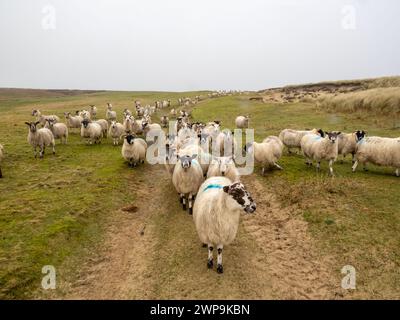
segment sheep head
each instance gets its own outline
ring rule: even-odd
[[[256,204],[252,198],[249,192],[248,192],[243,184],[239,182],[237,182],[230,185],[226,186],[223,187],[223,191],[229,195],[246,213],[253,213],[256,209]]]

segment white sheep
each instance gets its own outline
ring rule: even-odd
[[[365,134],[365,132],[359,130],[352,133],[341,133],[338,137],[338,153],[339,155],[343,155],[343,159],[345,158],[347,154],[352,154],[352,162],[354,165],[354,160],[356,149],[357,142],[364,138]]]
[[[224,131],[218,133],[214,140],[213,145],[213,155],[216,156],[226,156],[224,157],[230,156],[234,156],[234,153],[237,147],[237,143],[235,139],[234,138],[234,133],[228,130],[222,130]]]
[[[236,127],[239,128],[243,129],[244,128],[248,128],[249,124],[249,116],[237,116],[235,120]]]
[[[282,167],[277,163],[282,155],[283,148],[283,144],[278,137],[274,136],[269,136],[264,139],[262,143],[252,142],[254,143],[249,143],[245,146],[245,150],[251,154],[253,154],[255,162],[262,164],[262,175],[264,175],[266,168],[275,167],[282,170]]]
[[[109,125],[108,126],[108,121],[104,119],[100,119],[95,121],[94,122],[94,123],[98,123],[101,126],[102,130],[103,137],[106,138],[107,136]]]
[[[125,127],[124,125],[115,121],[112,121],[109,130],[109,135],[113,140],[113,145],[118,145],[121,138],[124,134],[126,132]]]
[[[123,112],[124,119],[125,118],[129,116],[132,116],[132,113],[129,109],[125,108]]]
[[[167,128],[168,126],[169,120],[168,116],[165,116],[165,115],[161,117],[160,120],[161,125],[163,128]]]
[[[117,116],[116,112],[112,110],[112,105],[111,103],[107,103],[106,117],[107,121],[112,122],[110,121],[115,121],[117,120]]]
[[[41,110],[36,109],[32,111],[32,116],[35,116],[37,120],[42,126],[43,128],[45,125],[47,120],[53,120],[56,124],[56,122],[60,122],[60,118],[56,115],[42,115],[40,111]]]
[[[256,205],[248,192],[242,183],[238,182],[232,183],[227,177],[211,177],[204,182],[199,188],[197,197],[194,204],[193,213],[193,218],[197,233],[201,242],[208,245],[208,253],[207,268],[213,268],[213,248],[217,247],[217,273],[223,273],[222,256],[223,247],[232,243],[236,236],[239,224],[240,213],[244,211],[247,213],[253,213],[256,209]]]
[[[320,164],[321,160],[325,160],[329,162],[329,171],[332,176],[333,174],[333,164],[336,160],[338,155],[338,142],[337,136],[341,134],[341,132],[325,132],[324,137],[322,137],[318,134],[312,133],[306,134],[301,140],[301,149],[303,153],[306,158],[306,164],[311,166],[314,159],[317,163],[317,170],[321,169],[320,168]]]
[[[147,144],[144,140],[140,138],[136,138],[133,134],[129,133],[130,134],[125,135],[121,153],[123,158],[128,162],[130,167],[136,167],[140,163],[144,163],[144,161],[146,156]]]
[[[366,137],[357,142],[355,158],[356,160],[352,168],[353,172],[355,172],[359,162],[364,165],[364,169],[366,170],[366,164],[370,163],[381,166],[385,166],[392,167],[396,169],[395,173],[399,178],[400,174],[400,138],[392,138],[378,137],[375,136],[371,137]]]
[[[101,126],[98,122],[93,122],[89,119],[85,119],[82,121],[81,132],[81,137],[84,138],[88,138],[88,143],[91,144],[94,142],[95,144],[101,142],[101,139],[103,135],[103,131]]]
[[[72,115],[68,112],[66,113],[64,113],[67,123],[67,125],[69,129],[74,128],[81,128],[81,124],[83,120],[83,117],[79,116],[81,115],[71,116]]]
[[[45,128],[48,128],[52,132],[55,139],[60,139],[60,142],[66,144],[67,144],[68,136],[68,128],[66,124],[59,122],[61,123],[55,123],[51,120],[47,120],[47,122],[45,126]]]
[[[218,176],[224,176],[231,180],[232,182],[236,182],[240,180],[240,175],[238,169],[237,169],[233,160],[232,157],[215,157],[211,162],[209,166],[207,174],[207,178]]]
[[[94,119],[95,120],[97,116],[97,107],[95,105],[91,105],[90,107],[90,111],[89,109],[91,119]]]
[[[301,130],[285,129],[280,132],[279,137],[279,138],[287,148],[289,153],[291,153],[291,149],[294,148],[299,150],[301,149],[301,145],[300,144],[301,140],[306,134],[313,133],[317,134],[317,133],[321,136],[325,135],[321,129],[317,130],[316,129],[310,130]]]
[[[45,147],[51,145],[53,150],[53,154],[55,154],[55,142],[54,137],[52,133],[48,128],[44,128],[38,129],[37,126],[40,122],[39,121],[35,122],[24,122],[29,126],[29,130],[27,140],[30,145],[34,148],[34,153],[35,159],[37,156],[37,146],[40,150],[39,155],[42,159],[45,151]]]
[[[176,117],[177,113],[175,109],[174,108],[170,110],[170,115],[174,117]]]
[[[149,131],[162,131],[162,129],[160,125],[156,123],[150,123],[146,120],[143,120],[142,125],[142,129],[145,136],[147,135]]]
[[[181,151],[179,151],[177,157],[178,161],[174,167],[174,170],[172,176],[172,182],[174,186],[180,197],[180,201],[183,207],[183,210],[186,210],[186,197],[188,201],[189,214],[192,214],[193,206],[193,200],[197,193],[198,189],[204,180],[203,176],[204,176],[202,169],[200,165],[196,159],[198,155],[188,155]]]
[[[84,119],[91,119],[91,115],[90,111],[83,109],[85,110],[77,111],[76,114],[77,115],[83,118]]]
[[[3,177],[1,167],[1,163],[4,157],[4,148],[0,143],[0,178],[2,178]]]

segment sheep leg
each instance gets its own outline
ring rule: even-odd
[[[39,154],[40,158],[43,158],[44,152],[44,148],[46,147],[42,146],[40,148]]]
[[[212,244],[208,244],[208,257],[207,266],[209,269],[213,268],[213,248]]]
[[[320,161],[317,162],[316,170],[319,171],[320,171]]]
[[[182,199],[183,203],[182,201],[183,210],[186,210],[187,209],[186,202],[186,198],[184,194]]]
[[[55,149],[55,143],[52,144],[52,150],[54,156],[56,152]]]
[[[35,145],[34,150],[34,157],[37,158],[37,148]]]
[[[0,178],[2,178],[3,177],[1,167],[0,170]]]
[[[356,163],[355,162],[355,155],[356,154],[352,153],[352,164]]]
[[[223,273],[222,257],[223,245],[217,245],[217,250],[218,254],[217,259],[217,272],[221,274]]]
[[[189,215],[192,215],[193,213],[193,195],[191,194],[189,194],[188,199],[189,211]]]
[[[330,160],[329,163],[329,167],[330,175],[333,176],[334,175],[333,170],[333,160]]]
[[[275,163],[274,162],[274,166],[280,170],[284,170],[283,169],[279,164]]]
[[[265,167],[263,166],[262,168],[261,175],[264,176],[265,172]]]
[[[352,168],[352,172],[355,172],[358,165],[358,160],[356,160],[353,165]]]
[[[399,177],[400,175],[399,168],[397,168],[395,172],[396,176]],[[0,178],[1,176],[1,169],[0,171]]]
[[[183,194],[180,194],[180,203],[183,204]]]

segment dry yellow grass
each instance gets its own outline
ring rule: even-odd
[[[400,112],[400,87],[389,87],[387,88],[375,88],[356,92],[333,95],[325,95],[320,98],[318,102],[319,107],[327,111],[333,111],[349,113],[363,112],[365,111],[377,115],[398,115]]]

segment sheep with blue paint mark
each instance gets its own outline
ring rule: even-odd
[[[213,268],[213,249],[217,247],[217,273],[223,273],[222,256],[223,247],[232,243],[236,236],[239,224],[240,213],[244,211],[247,213],[253,213],[256,209],[256,204],[243,184],[239,182],[233,182],[225,177],[211,177],[204,182],[200,187],[194,204],[193,213],[193,217],[197,233],[201,242],[208,245],[208,257],[207,264],[208,268]]]

